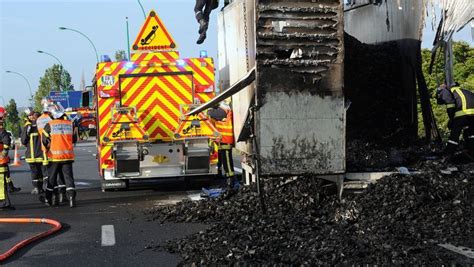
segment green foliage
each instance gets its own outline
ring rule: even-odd
[[[115,52],[115,57],[116,61],[122,61],[127,60],[126,52],[123,50],[119,50]]]
[[[20,121],[19,114],[17,109],[17,105],[14,99],[10,99],[8,103],[5,108],[7,112],[7,117],[5,121],[5,128],[13,133],[14,137],[19,137],[20,130],[21,124],[20,126]]]
[[[40,79],[38,90],[36,92],[34,98],[35,110],[41,110],[41,102],[42,98],[48,96],[51,91],[56,91],[65,90],[67,91],[74,90],[73,86],[71,83],[71,77],[67,70],[63,69],[61,65],[56,64],[46,70],[44,75]]]
[[[429,91],[432,97],[431,102],[433,108],[433,112],[437,121],[438,125],[443,138],[446,138],[449,133],[447,126],[449,119],[447,114],[445,105],[437,105],[435,97],[436,89],[440,84],[444,83],[444,61],[442,53],[438,50],[437,56],[433,68],[432,74],[429,74],[429,67],[431,59],[431,51],[428,49],[422,49],[422,67]],[[453,48],[454,60],[453,64],[454,70],[454,80],[461,84],[461,87],[471,90],[474,90],[474,47],[470,46],[467,42],[462,41],[458,42],[453,42]],[[424,127],[423,123],[419,123],[418,133],[420,137],[424,136]],[[418,105],[418,118],[422,118],[421,109],[420,105]]]

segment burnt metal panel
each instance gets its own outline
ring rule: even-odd
[[[279,0],[275,1],[259,0],[256,5],[256,16],[257,78],[256,83],[258,111],[255,122],[261,165],[261,175],[289,175],[306,173],[323,174],[341,173],[345,171],[345,117],[343,88],[343,13],[342,4],[340,0],[301,1]]]

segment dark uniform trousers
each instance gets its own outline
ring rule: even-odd
[[[463,138],[465,142],[466,147],[471,153],[474,152],[474,115],[467,115],[459,117],[453,119],[452,124],[450,135],[448,141],[447,152],[453,152],[455,151],[460,139],[461,133],[463,133]]]
[[[37,188],[42,189],[43,183],[43,173],[42,168],[43,164],[40,162],[38,163],[29,163],[29,165],[31,172],[32,183],[33,187]]]
[[[218,7],[218,0],[196,0],[196,2],[194,10],[196,18],[198,22],[202,19],[209,21],[209,17],[212,10]]]
[[[46,193],[51,196],[53,192],[57,193],[63,188],[65,188],[68,195],[68,197],[74,197],[76,193],[75,192],[75,185],[73,173],[73,161],[63,161],[59,162],[51,162],[49,165],[49,176],[46,189]],[[64,181],[64,186],[62,187],[58,184],[58,178],[62,173]]]

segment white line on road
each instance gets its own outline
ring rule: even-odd
[[[103,246],[114,246],[116,241],[115,240],[115,235],[114,226],[112,225],[102,225],[101,244]]]
[[[237,167],[234,167],[234,171],[238,173],[242,173],[242,169]]]
[[[449,244],[438,244],[438,246],[439,246],[452,251],[473,259],[474,259],[474,251],[473,249],[461,246],[455,246],[451,244],[447,243]]]

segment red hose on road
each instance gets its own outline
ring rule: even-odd
[[[23,247],[35,241],[46,237],[60,230],[62,226],[60,222],[54,220],[43,218],[0,218],[0,223],[7,223],[24,224],[28,223],[49,224],[55,227],[46,231],[24,240],[18,243],[6,252],[0,255],[0,262],[4,261],[11,256],[17,251]]]

